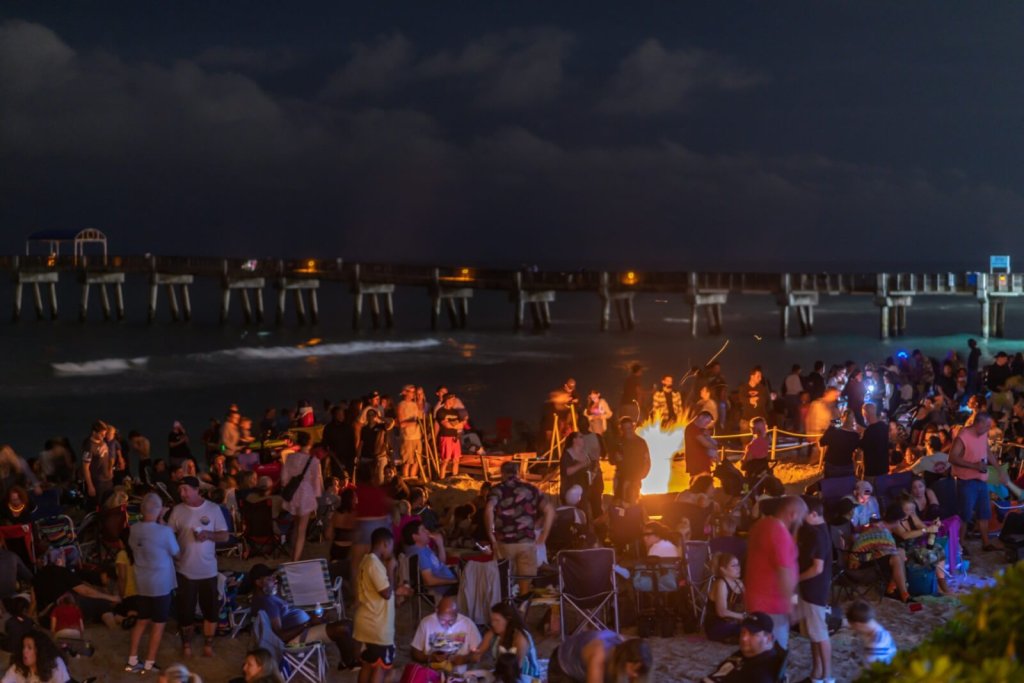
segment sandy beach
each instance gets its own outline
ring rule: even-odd
[[[698,681],[734,650],[733,646],[714,643],[696,635],[683,634],[678,629],[675,638],[652,638],[656,681]],[[922,609],[914,613],[905,605],[891,600],[872,597],[881,623],[889,629],[901,649],[914,646],[932,629],[944,622],[958,608],[956,598],[921,598]],[[102,682],[137,681],[139,676],[123,672],[127,651],[127,632],[107,630],[99,626],[89,626],[86,635],[97,646],[94,657],[74,659],[70,663],[71,673],[78,679],[97,675]],[[185,662],[208,682],[222,683],[240,674],[243,659],[252,635],[246,630],[237,639],[217,638],[215,659],[207,659],[197,655]],[[853,681],[859,670],[859,646],[852,632],[844,629],[833,636],[833,670],[837,681]],[[969,573],[965,579],[954,577],[954,585],[960,590],[969,590],[999,570],[1003,557],[998,553],[979,553],[973,554]],[[466,499],[479,480],[464,476],[451,486],[431,482],[433,504],[439,510]],[[789,662],[790,679],[796,681],[810,674],[810,643],[799,635],[791,639]],[[396,672],[408,661],[408,644],[414,631],[412,608],[407,604],[398,608],[397,643],[399,649]],[[791,492],[799,492],[815,477],[810,467],[794,463],[783,463],[775,470]],[[558,644],[557,638],[542,635],[543,610],[537,607],[529,614],[529,624],[533,630],[541,657],[545,659]],[[338,653],[333,645],[328,645],[328,681],[356,681],[356,672],[337,672]],[[180,661],[177,637],[170,632],[164,639],[158,662],[164,665]],[[629,622],[633,597],[621,582],[620,589],[624,635],[636,635],[635,626]],[[229,558],[222,561],[222,569],[243,570],[259,559],[250,562]],[[306,548],[306,557],[323,556],[326,552],[324,545],[311,545]]]

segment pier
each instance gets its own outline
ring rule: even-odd
[[[633,304],[637,294],[669,294],[679,296],[689,307],[691,336],[699,335],[703,316],[708,334],[723,333],[723,311],[732,295],[760,295],[779,308],[781,337],[785,338],[795,331],[804,336],[814,333],[815,309],[832,297],[863,297],[878,309],[880,338],[904,335],[908,328],[908,313],[917,298],[933,296],[967,297],[979,303],[981,337],[1004,336],[1007,299],[1024,296],[1024,273],[975,272],[911,273],[811,273],[584,271],[543,271],[535,269],[491,269],[460,265],[434,265],[351,263],[340,258],[299,260],[97,255],[64,255],[0,257],[0,272],[6,273],[13,285],[12,320],[20,321],[26,285],[31,288],[36,318],[57,320],[59,308],[57,284],[67,277],[80,284],[79,320],[87,321],[91,292],[98,289],[104,321],[118,321],[126,318],[125,289],[146,288],[146,320],[155,323],[161,288],[168,303],[172,322],[189,322],[194,304],[189,289],[202,280],[217,283],[220,289],[220,321],[227,325],[233,299],[240,300],[245,325],[264,321],[264,292],[268,287],[276,293],[275,323],[287,325],[289,299],[293,300],[297,325],[317,324],[321,316],[318,295],[322,287],[346,287],[352,297],[352,328],[362,329],[367,299],[372,329],[394,327],[394,296],[417,288],[426,293],[432,330],[440,328],[443,309],[452,330],[470,327],[470,302],[476,291],[506,291],[512,307],[512,328],[544,330],[553,325],[552,309],[560,292],[592,292],[599,306],[595,327],[603,332],[612,328],[613,310],[620,330],[628,332],[639,325]]]

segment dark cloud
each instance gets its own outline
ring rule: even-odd
[[[647,115],[675,113],[686,109],[693,94],[701,90],[739,90],[764,84],[768,81],[767,75],[759,71],[739,66],[725,56],[697,48],[668,50],[656,38],[645,41],[624,59],[611,79],[607,94],[600,106],[602,110],[610,113]]]
[[[815,150],[736,144],[715,145],[692,131],[720,97],[764,97],[780,84],[775,70],[723,52],[691,47],[668,48],[656,37],[623,45],[601,69],[585,58],[589,44],[578,32],[547,26],[496,31],[439,48],[398,29],[352,45],[307,93],[283,92],[264,76],[300,52],[214,47],[159,61],[75,46],[42,24],[10,20],[0,25],[0,147],[16,173],[0,177],[5,202],[7,251],[14,251],[30,227],[63,227],[76,220],[108,230],[117,251],[327,254],[370,260],[465,261],[656,265],[663,267],[757,265],[769,270],[784,262],[864,264],[891,257],[956,260],[1006,248],[1024,208],[1024,200],[1014,186],[992,181],[953,163],[940,167],[846,160]],[[969,236],[955,251],[941,246],[943,237]]]

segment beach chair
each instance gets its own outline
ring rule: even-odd
[[[957,496],[957,480],[949,475],[935,481],[930,488],[935,493],[939,506],[939,519],[947,519],[959,514],[959,506]]]
[[[216,554],[227,557],[241,557],[244,549],[242,541],[236,534],[236,528],[234,516],[229,508],[225,505],[221,504],[219,506],[223,515],[229,536],[227,541],[216,543]]]
[[[284,680],[288,683],[294,680],[301,680],[310,683],[321,683],[327,680],[326,675],[327,654],[325,644],[321,642],[306,643],[299,645],[286,645],[274,632],[268,615],[261,609],[253,619],[253,635],[254,647],[266,649],[279,664]]]
[[[875,493],[879,500],[880,510],[886,510],[889,504],[898,499],[901,493],[909,491],[914,476],[912,472],[904,471],[885,475],[881,475],[875,478],[874,485]]]
[[[711,565],[711,558],[710,543],[706,541],[687,541],[684,545],[684,566],[687,594],[693,622],[698,625],[703,623],[709,599],[711,583],[714,577]]]
[[[826,518],[832,518],[837,504],[842,498],[852,495],[855,486],[858,480],[855,476],[822,479],[820,482],[820,489]]]
[[[0,526],[0,537],[7,549],[20,556],[28,568],[34,568],[36,564],[36,559],[33,527],[32,523]]]
[[[644,510],[639,504],[631,506],[614,506],[609,509],[609,537],[614,547],[619,553],[632,555],[638,559],[643,556],[644,550],[642,550],[643,542]]]
[[[677,558],[647,558],[633,566],[631,577],[636,604],[636,611],[638,622],[638,633],[642,638],[657,635],[670,638],[674,634],[675,622],[675,601],[679,588],[679,578],[681,574],[681,561]]]
[[[610,548],[595,548],[582,550],[564,550],[557,555],[559,583],[560,631],[562,640],[589,627],[599,630],[610,630],[619,631],[619,614],[617,600],[617,588],[615,568],[615,551]],[[566,627],[570,611],[577,613],[582,618],[571,632]],[[611,620],[607,615],[611,611]]]
[[[846,535],[843,527],[828,525],[832,541],[833,553],[832,582],[832,598],[835,603],[865,598],[872,590],[877,590],[879,602],[884,596],[887,579],[885,572],[877,562],[871,562],[854,569],[850,568],[850,551],[844,547]]]
[[[272,503],[269,499],[254,503],[239,502],[242,519],[242,539],[245,546],[244,556],[250,557],[255,553],[272,559],[279,553],[287,556],[287,551],[282,542],[282,538],[275,528]]]
[[[711,505],[704,507],[691,503],[672,501],[666,505],[662,521],[666,525],[671,529],[676,529],[682,518],[690,521],[691,539],[698,541],[708,540],[708,525],[713,509]]]
[[[335,610],[338,620],[344,618],[344,603],[342,597],[342,577],[337,577],[332,584],[326,558],[280,564],[278,570],[279,584],[283,598],[295,608],[311,611],[319,607],[325,610]]]
[[[73,520],[68,516],[62,514],[41,519],[34,524],[37,546],[40,551],[40,555],[52,560],[56,554],[52,551],[58,551],[63,557],[65,566],[72,568],[80,566],[82,556],[82,552],[78,544],[78,539]]]

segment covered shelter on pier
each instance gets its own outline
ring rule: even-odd
[[[62,245],[72,244],[73,261],[77,264],[80,258],[85,256],[85,246],[91,244],[99,244],[102,248],[104,264],[107,260],[107,236],[101,231],[94,228],[86,228],[82,229],[55,229],[35,231],[26,238],[25,254],[30,256],[32,244],[48,244],[48,256],[60,257]]]

